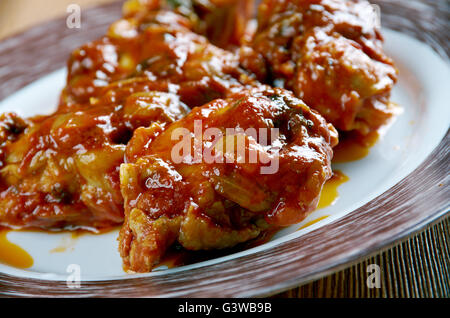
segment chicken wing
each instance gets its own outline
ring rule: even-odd
[[[379,30],[378,16],[374,8],[365,0],[344,1],[340,0],[264,0],[259,7],[257,32],[251,42],[241,50],[244,65],[256,73],[266,77],[265,81],[277,86],[290,89],[310,106],[317,110],[341,131],[355,131],[362,135],[366,135],[376,130],[390,118],[394,111],[393,105],[389,100],[390,92],[396,81],[397,72],[391,59],[384,54],[382,48],[382,37]],[[268,67],[261,71],[263,65]]]
[[[112,24],[106,36],[74,51],[68,63],[68,83],[62,95],[59,110],[53,115],[23,120],[12,114],[5,114],[0,122],[3,128],[0,143],[2,157],[0,175],[0,225],[15,227],[34,227],[49,228],[86,227],[97,228],[120,224],[123,220],[123,201],[119,188],[119,166],[123,162],[125,147],[136,128],[157,123],[162,127],[183,117],[189,112],[189,108],[202,105],[214,99],[227,96],[257,83],[253,78],[239,66],[239,58],[233,54],[210,44],[206,38],[191,31],[191,21],[182,15],[166,10],[156,10],[122,19]]]
[[[125,222],[120,233],[120,251],[126,269],[136,272],[149,272],[160,260],[168,248],[176,241],[188,250],[207,250],[228,248],[255,238],[271,227],[286,226],[301,221],[316,207],[323,184],[331,177],[332,148],[337,142],[337,131],[317,113],[287,91],[262,86],[254,89],[237,93],[226,99],[217,99],[201,107],[194,108],[188,116],[164,129],[158,124],[136,130],[127,147],[126,162],[120,169],[121,188],[125,203]]]
[[[175,12],[188,18],[191,22],[192,30],[199,34],[206,36],[211,43],[222,48],[231,48],[234,46],[239,46],[248,31],[249,24],[254,17],[256,8],[254,0],[152,0],[127,0],[123,7],[124,17],[139,17],[149,12],[157,10],[166,9]]]
[[[0,118],[0,152],[1,156],[0,181],[0,225],[17,228],[33,227],[46,228],[102,228],[120,224],[123,220],[123,202],[119,184],[119,166],[123,162],[126,144],[137,127],[149,125],[156,122],[163,126],[184,117],[188,112],[188,108],[173,94],[157,92],[141,92],[132,94],[123,100],[123,106],[107,104],[64,113],[24,120],[13,114],[3,114]]]
[[[110,83],[138,77],[145,78],[150,82],[157,82],[171,92],[180,95],[183,102],[192,107],[199,106],[210,101],[214,98],[226,97],[227,93],[235,91],[255,82],[253,76],[240,67],[239,57],[210,43],[207,38],[192,31],[194,27],[191,20],[182,15],[166,10],[146,11],[141,9],[140,14],[135,14],[117,21],[110,26],[107,35],[96,41],[89,43],[74,51],[69,59],[67,85],[61,96],[59,111],[65,111],[78,104],[88,104],[91,98],[101,95]]]

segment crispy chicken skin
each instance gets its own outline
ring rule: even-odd
[[[391,59],[384,54],[382,48],[382,37],[380,33],[377,15],[374,8],[365,0],[263,0],[259,7],[258,18],[258,29],[252,41],[240,50],[244,65],[273,85],[288,88],[311,107],[317,110],[338,129],[344,131],[355,131],[362,135],[375,131],[392,116],[394,109],[389,100],[390,92],[396,81],[397,72]]]
[[[142,125],[146,126],[156,122],[163,126],[187,115],[188,107],[180,102],[177,96],[168,93],[152,92],[133,93],[123,101],[123,106],[107,104],[66,113],[23,120],[13,114],[3,114],[0,118],[1,133],[0,138],[1,159],[0,178],[0,225],[17,228],[33,227],[46,228],[75,228],[79,227],[100,228],[121,224],[123,220],[123,200],[120,192],[119,175],[119,166],[123,161],[126,144],[135,129]]]
[[[262,87],[240,92],[226,99],[218,99],[200,107],[194,108],[188,116],[163,130],[159,124],[137,129],[126,150],[126,162],[120,169],[121,188],[125,203],[125,222],[119,237],[120,251],[126,269],[135,272],[149,272],[161,259],[169,246],[177,242],[188,250],[204,250],[228,248],[255,238],[268,228],[291,225],[302,220],[316,208],[323,185],[332,175],[331,166],[332,148],[337,142],[337,131],[319,115],[286,90]],[[226,128],[239,128],[234,135],[227,134]],[[265,143],[263,129],[268,129]],[[216,129],[213,134],[208,132],[208,128]],[[258,160],[250,160],[251,153],[255,156]],[[198,124],[203,130],[198,134]],[[276,167],[265,171],[269,166]]]

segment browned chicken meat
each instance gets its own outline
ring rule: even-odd
[[[124,17],[139,17],[150,11],[154,11],[160,9],[166,9],[175,12],[188,18],[191,22],[192,29],[197,33],[206,36],[212,44],[216,45],[223,48],[231,48],[235,46],[239,46],[248,31],[250,21],[254,18],[256,5],[254,0],[128,0],[124,5]]]
[[[123,201],[119,188],[119,166],[123,162],[125,146],[136,128],[149,126],[156,122],[162,127],[185,116],[191,107],[199,106],[216,98],[225,97],[248,86],[256,83],[239,65],[239,59],[233,54],[210,44],[206,38],[191,31],[190,19],[169,10],[142,11],[141,16],[121,19],[111,26],[107,36],[84,46],[74,52],[69,62],[68,84],[62,95],[58,111],[52,115],[23,120],[12,114],[5,114],[0,120],[1,133],[0,138],[1,167],[0,174],[0,225],[14,227],[36,227],[49,228],[86,227],[97,228],[120,224],[123,220]]]
[[[259,7],[258,18],[258,29],[252,41],[241,49],[243,64],[273,85],[290,89],[310,106],[317,110],[329,121],[342,131],[356,131],[362,135],[366,135],[376,130],[390,118],[394,111],[394,106],[389,100],[390,92],[396,80],[397,72],[391,60],[383,53],[379,22],[375,9],[366,0],[263,0]]]
[[[187,250],[223,249],[253,239],[271,227],[285,226],[299,222],[316,208],[321,190],[326,180],[332,176],[331,168],[332,148],[337,142],[337,132],[322,117],[286,90],[262,87],[238,93],[227,99],[218,99],[201,107],[194,108],[188,116],[164,129],[159,124],[137,129],[127,147],[125,164],[121,165],[121,188],[125,203],[125,223],[120,232],[120,252],[126,268],[136,272],[148,272],[157,264],[168,248],[176,241]]]
[[[192,31],[194,28],[192,20],[174,12],[166,10],[147,11],[142,10],[135,14],[117,21],[110,26],[107,35],[74,51],[68,63],[67,85],[61,96],[59,111],[70,109],[72,105],[87,104],[91,99],[103,94],[109,83],[130,78],[139,78],[156,85],[162,89],[180,95],[183,102],[192,107],[199,106],[216,98],[224,97],[230,92],[236,91],[247,85],[255,85],[254,78],[240,67],[239,58],[234,54],[211,44],[208,39]]]
[[[135,129],[142,125],[146,126],[156,122],[163,126],[181,118],[188,113],[188,108],[173,94],[156,92],[134,93],[123,100],[125,106],[105,105],[54,115],[23,120],[13,114],[3,114],[0,119],[1,166],[0,171],[0,225],[18,228],[32,227],[49,228],[69,228],[84,227],[93,229],[113,226],[123,222],[123,200],[120,192],[119,179],[119,166],[123,161],[126,144]]]

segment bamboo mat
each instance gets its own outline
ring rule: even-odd
[[[411,297],[415,298],[434,297],[450,298],[450,234],[449,230],[450,218],[447,218],[399,244],[387,250],[348,268],[303,286],[275,296],[283,298],[388,298]],[[376,264],[380,266],[381,272],[381,288],[368,288],[366,283],[368,275],[366,269],[369,264]]]
[[[341,298],[345,297],[360,298],[399,297],[450,297],[450,250],[449,246],[450,238],[449,228],[450,218],[447,218],[405,241],[379,254],[369,258],[353,266],[303,286],[275,296],[273,297],[294,298]],[[82,8],[115,0],[39,0],[1,0],[0,5],[0,39],[23,30],[51,18],[64,14],[67,5],[74,2],[80,4]],[[380,266],[381,272],[381,288],[368,288],[366,282],[368,274],[366,270],[369,264],[376,264]]]

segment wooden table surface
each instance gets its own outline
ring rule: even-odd
[[[448,217],[431,226],[403,242],[399,242],[394,246],[355,265],[310,283],[273,297],[304,298],[311,298],[322,297],[333,298],[352,297],[356,298],[401,297],[450,297],[450,233],[449,228],[450,218]],[[95,5],[115,1],[109,0],[0,0],[0,40],[10,35],[17,33],[44,21],[66,14],[66,9],[69,4],[75,3],[80,5],[82,9]],[[368,276],[367,267],[372,264],[380,266],[380,278],[381,284],[380,288],[368,288],[367,283]]]

